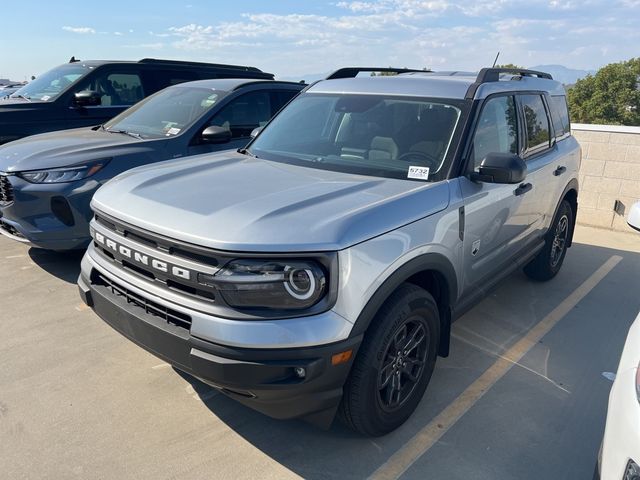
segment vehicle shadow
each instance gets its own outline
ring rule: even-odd
[[[34,248],[30,248],[28,254],[33,262],[45,271],[66,282],[71,283],[76,283],[80,270],[80,266],[81,260],[84,254],[84,250],[75,250],[64,252],[59,252]]]
[[[558,276],[550,282],[538,283],[529,280],[518,271],[494,289],[488,297],[454,324],[450,358],[439,359],[432,381],[418,409],[405,425],[384,437],[367,438],[351,431],[337,421],[326,432],[301,421],[277,421],[253,411],[187,374],[178,372],[190,384],[213,415],[262,452],[294,473],[308,479],[347,478],[366,478],[377,470],[449,405],[490,367],[500,356],[571,295],[612,256],[622,256],[622,261],[539,342],[483,399],[483,408],[472,409],[456,423],[453,438],[445,436],[406,473],[403,478],[440,478],[524,478],[590,478],[603,432],[610,383],[602,377],[602,372],[615,371],[628,329],[640,309],[640,302],[635,287],[640,269],[640,253],[574,243]],[[472,426],[489,420],[493,427],[483,430]],[[505,398],[518,398],[518,402],[506,403]]]

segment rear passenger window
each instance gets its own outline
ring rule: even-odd
[[[209,125],[220,126],[231,130],[232,138],[248,137],[253,129],[265,125],[271,117],[271,113],[270,96],[268,91],[251,92],[234,99],[219,112],[212,120]]]
[[[480,115],[473,142],[473,149],[474,169],[478,168],[485,157],[490,153],[511,153],[515,154],[518,152],[516,108],[513,96],[501,96],[489,99],[485,104]]]
[[[550,143],[550,128],[548,119],[543,101],[541,95],[522,95],[521,97],[526,126],[526,151],[537,151],[549,147]]]
[[[555,137],[559,139],[570,133],[570,123],[568,110],[567,106],[566,97],[562,95],[552,96],[550,106],[552,119],[554,126]]]

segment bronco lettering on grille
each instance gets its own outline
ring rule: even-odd
[[[134,250],[118,243],[99,232],[95,231],[95,238],[96,242],[102,245],[106,248],[123,256],[135,262],[161,272],[170,274],[183,279],[188,280],[192,280],[192,272],[188,269],[176,266]]]

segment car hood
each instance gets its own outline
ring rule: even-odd
[[[410,223],[446,208],[449,201],[449,186],[447,182],[429,183],[355,175],[298,166],[252,158],[235,152],[225,152],[215,155],[204,155],[188,159],[141,167],[117,176],[96,192],[92,204],[94,209],[143,229],[193,244],[221,250],[251,252],[293,252],[339,250]]]
[[[148,151],[151,147],[151,143],[160,140],[140,140],[126,135],[93,130],[89,127],[71,130],[52,132],[28,137],[0,146],[0,171],[11,172],[63,167],[75,165],[89,161],[110,158],[114,156],[143,151]]]

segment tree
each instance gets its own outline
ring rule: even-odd
[[[509,64],[499,64],[494,67],[497,68],[503,68],[518,69],[522,69],[526,68],[512,63],[507,63]]]
[[[625,62],[613,63],[601,68],[595,75],[591,75],[579,80],[568,91],[568,101],[572,121],[580,123],[612,124],[617,125],[640,125],[640,58],[633,58]]]

